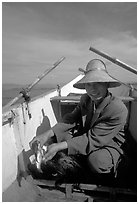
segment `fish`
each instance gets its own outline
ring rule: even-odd
[[[34,154],[35,157],[33,163],[35,163],[36,167],[37,167],[38,171],[42,173],[41,166],[42,161],[44,160],[44,156],[47,151],[48,147],[47,149],[47,146],[43,145],[42,147],[41,144],[39,141],[35,141],[32,145],[32,150]]]

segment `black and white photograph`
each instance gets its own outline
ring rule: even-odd
[[[101,2],[87,1],[39,1],[4,1],[1,2],[2,10],[2,133],[2,202],[137,202],[137,1]]]

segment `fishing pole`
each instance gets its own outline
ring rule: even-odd
[[[103,57],[116,64],[131,72],[135,74],[137,74],[137,70],[134,68],[128,65],[117,59],[112,57],[105,53],[96,49],[97,48],[91,47],[90,46],[89,50],[96,53],[97,54]]]
[[[45,73],[43,73],[34,80],[34,82],[29,85],[27,85],[29,86],[21,91],[20,92],[18,96],[17,96],[13,99],[6,105],[3,107],[3,111],[4,110],[12,105],[16,102],[23,97],[26,99],[28,99],[29,96],[28,95],[29,91],[41,80],[55,68],[66,58],[64,57],[61,58],[56,62],[48,69],[43,72]]]

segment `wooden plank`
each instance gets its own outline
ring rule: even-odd
[[[68,100],[69,102],[69,100],[74,101],[79,101],[81,96],[56,96],[50,99],[51,100],[60,100],[60,101],[64,100]]]
[[[86,184],[82,183],[78,185],[69,183],[70,184],[64,183],[62,184],[57,186],[55,185],[55,181],[53,180],[34,180],[34,185],[44,186],[48,189],[54,189],[59,191],[59,192],[64,190],[65,194],[65,199],[69,201],[76,200],[84,200],[84,202],[89,202],[97,200],[104,201],[128,201],[128,200],[132,201],[136,201],[137,197],[137,193],[135,189],[117,188],[115,187],[99,186],[92,184]]]
[[[132,195],[136,195],[137,191],[133,189],[121,188],[111,187],[103,186],[99,186],[92,184],[84,184],[82,183],[78,185],[69,183],[70,184],[64,183],[58,186],[64,188],[69,187],[74,189],[72,190],[76,189],[83,190],[93,191],[106,192],[111,192],[115,191],[117,193],[127,194]],[[55,181],[53,180],[34,180],[34,183],[37,185],[47,186],[51,187],[55,187]]]
[[[72,101],[79,101],[81,97],[81,95],[77,96],[56,96],[50,99],[51,100],[58,100],[63,101],[61,100],[65,101],[63,100]],[[120,99],[121,99],[121,100],[126,102],[127,101],[132,101],[136,100],[132,97],[128,96],[115,96]]]
[[[67,199],[71,199],[72,198],[72,194],[73,186],[72,184],[66,184],[65,187],[66,193],[66,197]]]

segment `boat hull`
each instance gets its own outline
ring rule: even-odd
[[[52,105],[52,99],[58,95],[56,90],[41,96],[34,99],[28,104],[24,103],[14,106],[9,110],[3,113],[2,141],[2,182],[3,202],[7,202],[36,201],[36,190],[31,180],[28,180],[27,169],[29,162],[29,158],[32,153],[30,149],[29,144],[33,137],[38,135],[48,130],[57,123],[57,118],[54,112],[54,108]],[[129,128],[135,140],[137,135],[137,117],[136,119],[137,101],[132,101],[126,101],[128,108],[129,106],[129,102],[131,103],[130,109]],[[80,91],[74,88],[73,89],[73,84],[82,77],[77,77],[76,79],[61,88],[61,92],[62,96],[67,96],[70,92],[74,93],[78,93]],[[125,90],[125,96],[128,92],[128,90]],[[84,91],[81,91],[80,94],[84,93]],[[27,178],[27,180],[24,179]]]

